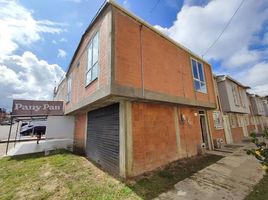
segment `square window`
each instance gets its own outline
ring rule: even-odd
[[[195,80],[194,79],[194,83],[196,91],[200,91],[201,90],[200,83],[199,81]]]
[[[193,59],[191,61],[192,65],[192,69],[194,82],[195,91],[206,93],[207,93],[206,84],[204,74],[203,67],[202,63],[199,62]]]
[[[89,84],[91,81],[91,69],[87,72],[86,77],[86,84]]]
[[[98,77],[98,64],[95,64],[92,69],[92,81]]]
[[[198,70],[200,81],[204,81],[203,69],[201,63],[198,63]]]
[[[201,86],[199,87],[201,87],[201,91],[205,93],[207,92],[206,88],[206,84],[204,82],[200,82]]]
[[[194,77],[194,78],[198,79],[199,77],[198,78],[198,73],[197,68],[196,61],[192,60],[193,71]]]
[[[98,60],[98,53],[99,49],[98,38],[98,34],[96,34],[93,40],[93,52],[92,65],[96,65],[95,64]]]
[[[89,46],[88,51],[88,64],[87,69],[90,69],[92,65],[92,42]]]
[[[88,47],[88,64],[86,72],[86,86],[89,84],[98,77],[98,71],[99,51],[99,35],[97,32],[94,37],[91,40]]]

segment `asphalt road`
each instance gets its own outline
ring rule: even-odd
[[[7,140],[8,138],[9,131],[10,127],[9,125],[0,125],[0,140]],[[17,123],[14,123],[12,126],[11,133],[11,137],[9,138],[14,139],[15,139],[17,127]]]

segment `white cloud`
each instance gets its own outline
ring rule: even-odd
[[[58,34],[66,30],[66,24],[62,23],[57,23],[52,21],[46,20],[35,20],[32,15],[32,11],[28,10],[21,5],[16,1],[5,1],[1,0],[0,3],[0,46],[0,55],[11,55],[14,51],[18,49],[19,45],[28,45],[41,39],[41,34],[43,33]]]
[[[60,38],[59,42],[67,42],[67,39],[65,38]]]
[[[232,73],[229,75],[243,78],[238,73],[247,72],[252,68],[263,61],[264,58],[268,56],[268,51],[248,48],[256,42],[256,34],[263,30],[263,25],[268,19],[268,0],[259,1],[251,0],[246,0],[233,19],[229,26],[213,48],[208,53],[205,57],[205,59],[218,61],[222,63],[220,71],[224,71],[227,73]],[[176,19],[171,27],[163,27],[156,25],[155,27],[194,52],[201,56],[216,39],[239,5],[242,0],[220,0],[208,1],[204,0],[196,1],[189,0],[184,3],[182,8],[178,14]],[[262,42],[266,41],[266,34]],[[251,71],[253,77],[257,75]],[[268,77],[264,84],[268,84]],[[265,92],[268,94],[268,87]]]
[[[57,57],[60,58],[65,58],[67,54],[63,49],[58,49],[58,52]]]
[[[33,12],[23,7],[18,1],[10,0],[11,1],[0,0],[0,78],[0,107],[4,107],[10,110],[13,98],[32,99],[51,99],[54,86],[58,83],[60,79],[65,73],[60,66],[53,64],[49,64],[46,60],[41,60],[33,53],[29,51],[25,51],[24,49],[31,48],[31,44],[44,39],[42,34],[48,33],[49,34],[56,34],[58,35],[65,31],[67,25],[63,23],[59,23],[47,20],[35,20],[32,15]],[[21,55],[14,55],[15,50],[19,50],[24,53]],[[54,39],[52,43],[56,42]]]
[[[26,51],[20,56],[16,55],[8,56],[4,56],[0,57],[0,102],[3,107],[10,109],[13,98],[26,99],[52,99],[53,88],[60,80],[65,73],[60,66],[54,64],[50,64],[43,60],[38,59],[32,52]]]

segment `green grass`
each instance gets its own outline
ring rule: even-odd
[[[161,193],[171,189],[174,184],[181,180],[190,176],[199,170],[215,162],[221,158],[220,156],[213,156],[213,155],[198,157],[181,161],[174,162],[161,171],[156,171],[139,178],[137,181],[132,180],[124,183],[114,178],[97,168],[83,157],[66,152],[60,151],[47,156],[40,154],[29,155],[13,157],[7,157],[0,159],[0,199],[35,199],[60,199],[92,199],[96,200],[127,199],[150,199],[157,196]]]
[[[12,158],[8,157],[0,159],[0,199],[54,199],[92,199],[97,200],[120,199],[141,199],[130,188],[97,168],[84,158],[65,152],[61,152],[61,153],[48,156],[41,156],[40,154],[23,156]]]
[[[266,173],[261,181],[255,186],[253,190],[245,199],[246,200],[264,200],[268,199],[268,171],[266,171]]]
[[[137,193],[138,195],[144,199],[151,199],[156,197],[162,193],[167,191],[173,188],[174,184],[185,179],[186,178],[191,176],[198,171],[216,162],[222,158],[222,156],[212,155],[206,155],[202,156],[194,157],[193,158],[176,161],[170,164],[163,169],[159,171],[159,170],[144,176],[135,181],[131,181],[128,185],[131,189]]]

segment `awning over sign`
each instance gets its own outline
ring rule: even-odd
[[[12,115],[13,116],[39,116],[58,115],[62,115],[64,114],[63,107],[63,102],[61,101],[48,101],[28,100],[13,100]]]

